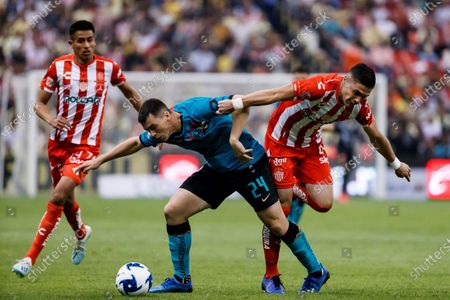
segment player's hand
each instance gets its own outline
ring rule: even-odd
[[[395,174],[400,178],[405,178],[410,183],[411,171],[410,167],[406,164],[402,162],[400,167],[399,168],[395,170]]]
[[[224,114],[228,114],[234,111],[233,105],[231,100],[223,100],[218,102],[218,109],[216,112],[216,114],[220,114],[220,115]]]
[[[101,166],[101,161],[97,158],[90,160],[84,162],[84,163],[77,167],[73,169],[73,171],[75,174],[79,174],[79,172],[82,172],[86,174],[91,170],[94,170]]]
[[[251,156],[252,150],[253,149],[246,149],[240,141],[236,139],[230,139],[230,144],[235,156],[236,156],[241,163],[245,163],[250,161],[254,158]]]
[[[52,127],[63,131],[67,131],[67,130],[71,129],[71,126],[67,119],[63,117],[59,117],[57,118],[53,118],[49,123]]]

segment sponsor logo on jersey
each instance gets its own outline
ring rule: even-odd
[[[208,123],[204,121],[202,123],[194,122],[192,122],[190,132],[190,136],[187,138],[190,140],[199,140],[203,138],[208,127]]]
[[[102,94],[105,88],[104,84],[97,84],[96,87],[96,93],[101,94]]]
[[[80,81],[79,86],[80,91],[85,92],[87,89],[88,83],[86,82],[81,82]]]
[[[309,99],[311,98],[311,94],[308,92],[306,92],[304,93],[300,96],[301,101],[302,100]]]
[[[287,163],[287,158],[274,158],[273,161],[273,165],[278,167],[285,163]]]
[[[100,97],[82,97],[68,96],[64,96],[63,100],[66,102],[81,104],[99,104],[100,100]]]
[[[63,74],[63,78],[67,80],[70,80],[71,76],[71,72],[66,72]]]
[[[320,157],[319,160],[320,164],[329,164],[329,160],[328,157],[324,156],[322,157]]]
[[[46,82],[46,86],[51,87],[55,86],[54,85],[54,80],[52,78],[48,77],[47,76]]]

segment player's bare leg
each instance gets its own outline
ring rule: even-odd
[[[38,256],[44,247],[50,235],[57,227],[61,218],[64,203],[75,187],[75,183],[68,177],[62,177],[51,194],[50,202],[48,202],[47,209],[39,225],[37,233],[31,246],[25,257],[17,262],[12,269],[18,276],[23,277],[27,275],[34,264]]]
[[[302,183],[296,183],[293,187],[293,195],[290,208],[290,212],[288,216],[288,220],[296,224],[299,224],[299,220],[300,221],[304,211],[305,206],[305,202],[307,199],[305,194],[303,193],[302,192],[300,196],[299,194],[299,190],[298,186]],[[298,198],[300,197],[304,197],[302,199]]]
[[[211,207],[208,203],[186,189],[180,188],[170,199],[164,208],[164,213],[167,225],[167,231],[169,239],[169,246],[172,262],[174,269],[174,276],[166,279],[163,283],[150,289],[150,293],[183,292],[192,292],[192,286],[190,274],[190,260],[189,253],[191,245],[191,231],[188,219],[193,215],[203,210]]]
[[[45,213],[40,223],[38,231],[32,244],[28,252],[25,257],[17,262],[13,267],[12,271],[21,277],[27,276],[32,266],[36,262],[37,258],[47,242],[47,241],[51,234],[57,227],[61,218],[62,213],[67,206],[67,212],[69,223],[71,223],[69,219],[75,219],[70,212],[70,208],[73,208],[74,200],[74,190],[77,184],[69,177],[63,176],[58,182],[53,190]],[[86,242],[90,235],[91,229],[87,226],[86,226],[89,230],[85,230],[84,237],[77,241],[76,246],[83,246],[79,247],[78,252],[81,252],[83,257],[79,259],[81,255],[77,255],[79,263],[84,258],[86,247]],[[81,222],[81,220],[78,216],[77,224]]]
[[[326,185],[322,184],[306,184],[298,185],[298,191],[296,188],[295,192],[296,196],[301,200],[302,200],[310,206],[315,210],[319,212],[326,212],[330,210],[333,204],[333,184]]]
[[[59,206],[63,206],[68,202],[73,202],[74,192],[75,186],[76,188],[76,183],[71,178],[67,176],[63,176],[59,181],[53,190],[51,194],[50,202],[54,204]]]
[[[292,199],[293,193],[293,192],[292,188],[285,188],[283,189],[279,189],[277,190],[279,199],[282,207],[283,209],[284,212],[286,208],[284,207],[290,207]]]
[[[73,264],[77,265],[81,263],[86,255],[87,247],[87,242],[91,236],[92,230],[90,226],[83,224],[81,217],[79,206],[74,196],[75,192],[74,191],[77,185],[71,177],[63,176],[56,186],[52,194],[52,197],[50,201],[56,205],[63,206],[63,210],[69,223],[74,231],[76,239],[71,259]]]
[[[208,203],[197,196],[191,192],[185,189],[180,188],[176,192],[170,199],[168,203],[164,206],[164,214],[168,225],[178,225],[188,221],[188,218],[203,210],[211,207]]]
[[[276,202],[268,208],[261,211],[257,212],[258,216],[272,233],[282,240],[291,250],[297,258],[308,271],[308,275],[299,291],[300,292],[318,292],[322,286],[329,278],[329,272],[321,265],[310,246],[303,231],[301,231],[296,224],[288,221],[281,206],[280,202]]]
[[[64,175],[56,187],[60,186],[60,197],[54,197],[54,199],[64,199],[64,213],[68,222],[74,231],[75,236],[76,240],[72,254],[71,259],[73,264],[77,265],[81,263],[86,255],[87,251],[87,243],[92,233],[92,230],[90,226],[83,223],[81,216],[81,211],[78,203],[75,198],[75,188],[77,185],[75,181],[70,177]],[[63,186],[60,185],[61,181],[63,181]]]
[[[64,210],[63,210],[68,222],[74,231],[76,239],[76,243],[75,243],[71,258],[74,265],[80,264],[83,260],[86,254],[86,246],[87,242],[91,236],[92,230],[90,226],[83,223],[81,216],[81,210],[78,203],[75,198],[75,190],[69,191],[68,189],[69,194],[64,204]]]

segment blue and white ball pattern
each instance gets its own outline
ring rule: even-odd
[[[122,266],[119,270],[116,277],[116,287],[119,292],[123,295],[132,296],[141,295],[147,293],[150,289],[152,285],[152,275],[149,269],[144,265],[138,262],[131,262]]]

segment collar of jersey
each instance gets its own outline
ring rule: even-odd
[[[94,54],[93,59],[90,63],[86,64],[81,64],[76,61],[75,58],[74,54],[71,55],[71,56],[73,63],[77,65],[78,66],[87,66],[92,64],[95,63],[96,59],[97,61],[97,56],[98,55]]]

